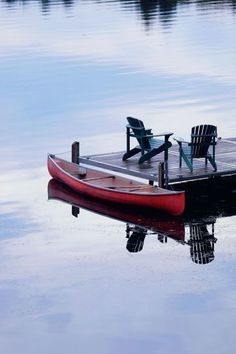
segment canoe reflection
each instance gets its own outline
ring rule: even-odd
[[[110,204],[98,202],[95,200],[87,198],[75,193],[65,185],[53,179],[48,182],[48,199],[53,199],[65,202],[72,206],[72,215],[78,217],[81,208],[121,221],[126,223],[126,232],[127,242],[126,249],[130,252],[135,253],[139,252],[143,249],[146,236],[152,234],[157,235],[157,240],[162,243],[167,243],[169,237],[179,243],[190,246],[190,254],[193,262],[199,264],[207,264],[214,260],[214,246],[216,239],[214,236],[214,226],[216,219],[212,217],[210,219],[197,221],[187,221],[183,218],[170,217],[154,214],[145,215],[139,211],[135,211],[122,207],[114,206]]]
[[[76,193],[63,184],[51,178],[48,185],[48,198],[62,201],[72,205],[72,216],[78,216],[80,207],[81,208],[118,220],[145,228],[148,230],[158,233],[164,234],[175,239],[176,241],[184,242],[184,224],[177,218],[159,214],[157,212],[145,214],[139,210],[134,210],[130,208],[122,207],[108,203],[101,202],[85,197]]]

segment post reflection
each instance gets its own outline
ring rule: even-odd
[[[140,214],[140,211],[130,211],[130,208],[122,208],[83,197],[75,193],[62,184],[52,179],[48,184],[48,199],[53,199],[68,203],[71,207],[71,212],[74,217],[78,217],[80,213],[80,208],[88,210],[110,218],[125,222],[126,226],[125,236],[127,239],[126,246],[126,250],[131,253],[138,253],[143,250],[146,237],[150,235],[156,235],[158,241],[166,245],[170,239],[174,240],[179,244],[184,245],[189,247],[190,259],[196,264],[200,264],[205,265],[210,263],[215,259],[214,250],[217,240],[214,235],[215,231],[215,224],[217,220],[217,216],[207,215],[206,211],[204,216],[196,218],[196,214],[189,214],[180,218],[175,218],[167,216],[161,215]],[[212,209],[209,213],[212,214]]]

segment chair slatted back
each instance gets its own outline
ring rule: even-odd
[[[197,158],[206,156],[210,145],[214,142],[214,139],[217,135],[217,130],[216,126],[210,125],[200,125],[192,128],[191,135],[192,156]]]
[[[191,225],[190,226],[190,251],[191,257],[193,261],[194,262],[198,264],[206,264],[212,262],[214,259],[214,239],[213,235],[210,235],[206,225],[202,224],[195,224]]]
[[[136,118],[131,117],[127,117],[131,130],[132,128],[133,133],[138,141],[142,149],[143,148],[145,150],[150,150],[151,148],[151,146],[149,140],[151,138],[146,137],[147,134],[143,123],[142,121]]]

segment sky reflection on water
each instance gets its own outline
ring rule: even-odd
[[[82,154],[124,150],[126,115],[141,117],[154,131],[173,130],[177,136],[189,137],[192,125],[205,122],[217,125],[220,137],[236,136],[235,101],[236,86],[235,1],[139,1],[0,1],[0,48],[1,161],[0,240],[1,271],[0,276],[0,352],[5,354],[70,353],[132,354],[209,353],[223,354],[231,352],[235,346],[234,324],[236,316],[235,301],[236,290],[235,277],[236,256],[234,190],[227,199],[216,202],[212,196],[201,208],[206,209],[206,215],[214,216],[214,257],[208,264],[196,264],[191,257],[191,245],[168,238],[167,244],[150,231],[139,245],[130,243],[127,250],[126,223],[81,209],[78,219],[71,215],[71,206],[58,201],[48,200],[47,189],[49,178],[46,168],[46,153],[68,151],[73,140],[81,140]],[[185,222],[185,241],[190,240],[190,221],[202,220],[202,209],[200,214]],[[215,201],[218,213],[211,214],[211,205]],[[141,243],[142,248],[139,252],[129,252],[139,248]]]
[[[229,4],[225,6],[225,12],[223,17],[221,8],[211,8],[202,17],[197,4],[179,7],[179,16],[167,32],[157,18],[152,29],[147,33],[134,15],[134,9],[138,3],[122,2],[103,3],[83,2],[74,2],[70,16],[64,10],[60,2],[51,2],[55,9],[46,17],[42,16],[37,3],[27,2],[23,8],[18,2],[10,4],[16,9],[12,12],[1,1],[2,20],[0,36],[1,77],[0,100],[4,122],[0,145],[6,145],[10,137],[17,142],[17,152],[12,145],[9,152],[13,157],[19,151],[27,151],[25,140],[32,148],[34,144],[47,151],[51,151],[50,142],[54,146],[61,140],[59,150],[64,151],[70,142],[79,138],[104,135],[109,139],[108,133],[120,134],[119,142],[123,138],[124,132],[125,117],[130,114],[145,119],[155,131],[172,130],[179,136],[188,137],[191,126],[207,121],[218,126],[220,136],[230,136],[235,129],[235,122],[233,118],[235,110],[235,45],[234,36],[235,18]],[[66,129],[68,139],[64,142]],[[124,13],[122,5],[127,9]]]
[[[1,295],[0,312],[1,316],[0,341],[4,353],[16,353],[20,350],[26,354],[34,352],[64,353],[66,349],[75,354],[79,347],[82,352],[91,354],[95,351],[99,353],[142,353],[147,350],[151,353],[161,352],[172,353],[174,346],[177,353],[186,352],[196,353],[211,348],[217,353],[227,352],[233,345],[232,325],[235,318],[235,285],[234,278],[236,245],[234,231],[235,216],[230,218],[218,218],[215,227],[215,260],[205,265],[192,262],[189,247],[169,238],[166,244],[159,242],[156,235],[151,234],[146,237],[144,246],[141,252],[133,253],[127,251],[126,224],[81,209],[78,219],[71,215],[71,206],[58,201],[46,200],[45,189],[47,177],[43,171],[38,176],[18,181],[19,192],[8,191],[9,200],[7,210],[12,210],[12,217],[7,219],[11,225],[11,230],[15,230],[15,238],[1,238]],[[16,222],[17,204],[22,202],[24,194],[24,200],[22,225]],[[9,224],[1,227],[1,234],[8,236]],[[226,332],[223,341],[220,335],[223,326]],[[196,339],[196,331],[201,338],[201,342]],[[32,228],[25,227],[25,223],[31,224]]]

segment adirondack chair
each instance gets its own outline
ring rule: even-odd
[[[124,161],[133,156],[141,152],[141,156],[138,161],[139,165],[145,161],[149,160],[156,155],[164,151],[164,160],[167,161],[168,159],[168,150],[172,145],[170,141],[168,141],[169,137],[174,133],[165,133],[154,135],[153,134],[150,129],[146,129],[142,121],[136,118],[131,117],[127,117],[128,123],[130,123],[126,126],[127,142],[127,148],[126,152],[123,156],[123,161]],[[131,149],[130,146],[130,138],[132,137],[136,138],[139,144],[139,145]],[[163,139],[154,139],[157,137],[159,138],[164,137]]]
[[[217,166],[215,160],[215,150],[217,134],[217,128],[212,125],[200,125],[192,128],[191,133],[191,142],[184,141],[182,138],[174,138],[177,142],[179,146],[179,167],[182,168],[182,158],[186,164],[191,172],[193,172],[193,158],[205,158],[205,166],[209,160],[214,170],[217,171]],[[211,146],[212,154],[208,151]]]

